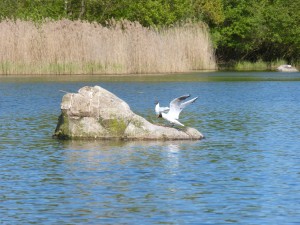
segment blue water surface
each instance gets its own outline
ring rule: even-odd
[[[300,224],[300,131],[299,127],[300,115],[300,74],[268,73],[228,73],[199,73],[163,76],[135,77],[4,77],[0,78],[0,224],[247,224],[251,225],[272,224]],[[133,111],[156,123],[165,123],[154,116],[154,101],[158,100],[166,107],[171,99],[187,93],[200,98],[182,112],[180,121],[188,126],[195,127],[207,137],[200,141],[156,141],[140,142],[102,141],[61,141],[52,138],[60,111],[60,104],[64,91],[73,92],[86,85],[98,85],[112,92],[128,103]]]

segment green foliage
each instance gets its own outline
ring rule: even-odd
[[[53,1],[45,0],[2,0],[0,3],[0,19],[4,19],[8,18],[13,19],[19,19],[28,20],[39,21],[47,17],[48,18],[59,19],[64,16],[64,0],[51,0]]]
[[[300,54],[300,5],[296,1],[286,0],[279,0],[281,1],[276,1],[272,4],[268,5],[264,11],[264,16],[263,25],[265,29],[264,35],[262,39],[262,49],[268,50],[260,53],[265,61],[269,59],[274,60],[279,55],[286,59],[290,63],[293,61],[299,60]]]
[[[236,60],[240,59],[247,58],[248,54],[255,51],[255,45],[252,43],[255,42],[256,35],[255,34],[257,26],[257,22],[260,18],[255,9],[255,0],[246,1],[244,0],[224,0],[225,6],[225,19],[223,23],[219,26],[214,28],[214,32],[217,33],[219,38],[217,44],[218,48],[217,50],[218,55],[224,57],[223,60],[227,61],[230,59]]]
[[[133,21],[138,21],[145,26],[164,26],[173,24],[190,18],[192,11],[190,0],[142,0],[138,1],[134,0],[14,0],[2,0],[0,3],[0,18],[2,19],[9,18],[38,21],[48,18],[57,19],[66,18],[74,20],[77,19],[81,19],[91,21],[96,21],[103,24],[112,18],[117,20],[126,19]]]
[[[199,20],[205,21],[207,23],[211,26],[217,25],[223,22],[225,18],[223,4],[222,0],[192,0],[192,5],[193,11],[192,15]]]
[[[93,0],[88,2],[85,18],[90,21],[96,21],[102,23],[113,18],[117,20],[123,19],[127,19],[133,21],[139,21],[142,25],[147,26],[162,26],[174,24],[178,21],[187,19],[190,15],[189,0],[142,0],[138,1],[132,0],[107,0],[97,1]]]
[[[217,53],[219,60],[227,62],[230,61],[248,60],[254,62],[262,59],[263,61],[270,62],[281,58],[286,60],[290,63],[299,60],[300,52],[300,6],[295,1],[289,0],[288,1],[282,0],[273,1],[265,0],[223,0],[225,12],[225,19],[223,23],[213,28],[213,32],[217,48]]]

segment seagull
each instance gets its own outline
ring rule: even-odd
[[[156,102],[155,111],[156,115],[158,116],[163,112],[165,112],[169,110],[169,107],[160,107],[159,102]]]
[[[184,126],[183,124],[178,121],[179,117],[179,115],[184,108],[194,102],[195,102],[198,97],[196,97],[192,99],[185,102],[182,102],[186,99],[190,97],[190,95],[183,95],[183,96],[176,98],[170,102],[170,109],[168,113],[164,113],[164,111],[160,112],[158,116],[159,117],[161,117],[173,124],[178,124],[176,125]],[[158,106],[159,108],[159,105]]]

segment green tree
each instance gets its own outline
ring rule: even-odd
[[[265,8],[264,13],[264,17],[262,22],[263,32],[261,45],[261,49],[260,53],[265,61],[271,61],[280,58],[286,59],[290,63],[294,61],[300,61],[300,5],[296,1],[286,0],[280,0],[278,1],[273,1]]]
[[[245,59],[256,60],[256,55],[257,47],[256,43],[258,36],[259,26],[259,22],[261,19],[261,12],[260,12],[263,7],[263,1],[249,0],[224,0],[225,18],[224,22],[218,26],[214,30],[215,36],[219,37],[218,38],[217,43],[217,52],[219,59],[225,61]]]
[[[284,59],[290,62],[299,61],[300,51],[300,6],[295,1],[289,0],[279,0],[275,1],[269,0],[223,0],[224,5],[225,17],[224,22],[216,26],[212,29],[216,44],[218,60],[226,62],[245,60],[253,61],[262,60],[269,62],[279,59]]]

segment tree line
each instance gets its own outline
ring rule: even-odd
[[[56,20],[66,18],[72,20],[83,20],[100,23],[104,25],[112,18],[116,20],[127,19],[133,21],[137,21],[146,27],[155,27],[158,29],[184,23],[187,21],[191,22],[203,21],[209,26],[213,40],[217,58],[219,63],[232,63],[243,60],[254,62],[260,60],[267,62],[271,62],[282,58],[290,63],[299,63],[300,57],[300,5],[298,1],[292,0],[0,0],[0,20],[11,19],[32,20],[38,22],[48,18]]]

